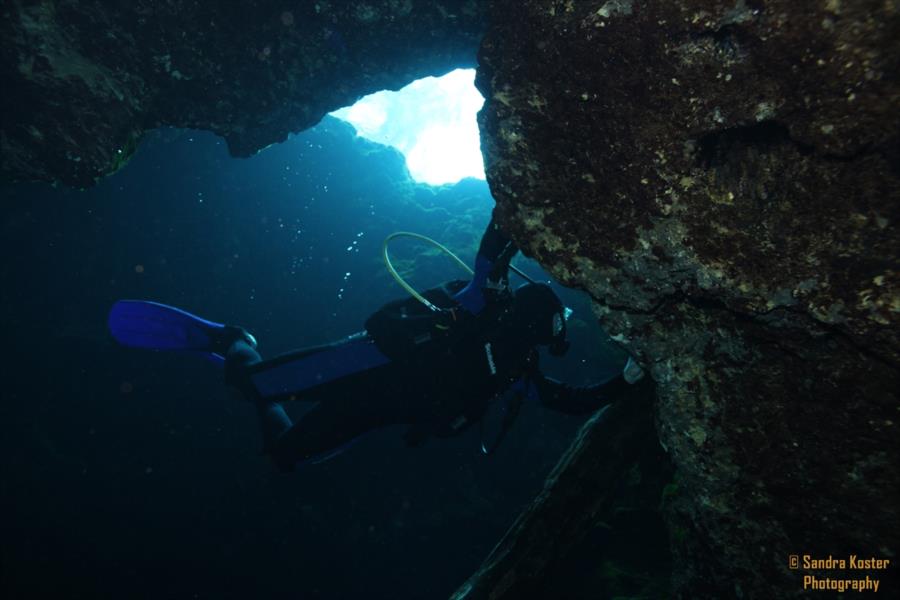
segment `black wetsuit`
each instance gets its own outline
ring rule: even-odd
[[[402,360],[395,360],[335,379],[274,400],[293,399],[317,403],[298,422],[267,442],[267,449],[281,469],[289,469],[299,462],[333,453],[366,432],[391,425],[410,425],[405,439],[413,446],[430,436],[443,437],[457,435],[482,419],[491,402],[500,402],[516,411],[520,402],[531,398],[554,410],[570,414],[586,414],[615,399],[628,386],[620,375],[605,384],[575,389],[542,375],[535,346],[525,343],[517,331],[497,326],[495,317],[510,298],[504,287],[508,263],[515,251],[492,223],[482,243],[479,257],[489,259],[481,264],[482,280],[478,282],[479,268],[473,280],[489,296],[477,316],[467,316],[451,343],[438,345]],[[261,396],[251,377],[286,361],[302,359],[318,352],[326,352],[338,346],[324,346],[294,353],[269,361],[261,361],[258,354],[245,343],[237,343],[229,354],[226,368],[228,380],[259,406],[274,399]]]

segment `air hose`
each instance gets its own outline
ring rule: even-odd
[[[423,235],[411,232],[400,231],[388,235],[384,240],[382,248],[383,259],[389,272],[401,287],[414,298],[431,310],[437,312],[442,310],[429,301],[404,280],[396,270],[391,261],[388,250],[390,242],[395,238],[404,237],[420,240],[432,245],[451,258],[470,275],[474,274],[473,270],[449,249],[433,239]],[[533,284],[534,280],[515,267],[510,265],[511,270]]]
[[[382,251],[384,261],[387,268],[390,273],[400,286],[416,299],[432,311],[438,312],[441,309],[429,301],[404,280],[396,270],[392,264],[389,255],[388,249],[390,241],[396,238],[405,237],[421,240],[432,245],[450,257],[460,266],[470,274],[474,273],[471,268],[467,265],[449,249],[438,242],[426,236],[417,233],[400,231],[388,235],[383,242]]]

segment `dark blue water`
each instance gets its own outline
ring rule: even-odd
[[[486,183],[472,180],[437,189],[410,182],[400,154],[357,138],[349,126],[331,120],[247,160],[230,159],[221,141],[207,133],[170,131],[152,134],[125,169],[85,192],[38,185],[0,187],[2,242],[0,309],[5,349],[0,367],[3,389],[0,405],[0,593],[7,598],[443,598],[469,576],[536,492],[582,420],[528,406],[496,456],[481,456],[477,428],[454,440],[432,440],[422,448],[406,449],[399,428],[375,432],[332,461],[279,474],[261,455],[255,415],[250,406],[229,396],[216,366],[199,358],[118,348],[106,333],[105,314],[117,298],[147,298],[175,305],[215,320],[242,324],[257,336],[263,356],[332,340],[361,329],[365,318],[385,302],[404,295],[381,263],[381,240],[392,231],[409,230],[432,236],[471,261],[493,205]],[[545,372],[576,384],[602,381],[621,367],[621,360],[598,329],[582,296],[566,289],[562,296],[576,310],[569,327],[574,348],[564,360],[544,360]],[[392,249],[397,263],[419,289],[465,275],[448,260],[413,242],[398,241]],[[546,278],[534,264],[519,262],[532,275]]]

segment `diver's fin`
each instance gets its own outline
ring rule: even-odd
[[[641,380],[644,377],[645,373],[641,366],[629,356],[626,364],[623,370],[623,377],[628,384],[634,384]]]
[[[108,325],[113,338],[123,346],[163,350],[182,350],[209,353],[219,357],[224,356],[229,344],[241,334],[255,347],[255,340],[240,328],[231,327],[204,319],[177,308],[156,302],[135,300],[120,300],[114,304],[109,313]]]

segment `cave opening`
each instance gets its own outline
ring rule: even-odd
[[[397,149],[405,156],[410,175],[415,181],[435,186],[455,183],[467,177],[484,180],[485,176],[476,115],[485,101],[474,85],[475,69],[457,69],[439,77],[428,77],[414,81],[398,91],[382,91],[365,96],[352,105],[333,112],[332,115],[352,124],[360,136]]]

